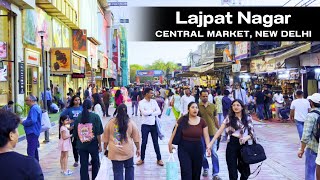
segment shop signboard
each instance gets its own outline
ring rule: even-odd
[[[62,35],[62,27],[60,22],[54,18],[53,17],[52,23],[53,33],[54,31],[53,36],[53,47],[63,47],[62,44],[61,33]]]
[[[248,58],[250,54],[250,42],[248,41],[236,41],[235,44],[235,60],[240,60],[246,58]]]
[[[118,30],[116,29],[114,29],[112,43],[112,60],[116,65],[117,70],[118,68],[118,63],[119,57],[118,53],[119,55],[118,46]]]
[[[84,73],[73,73],[71,76],[71,77],[76,79],[77,78],[85,78],[86,77]]]
[[[76,54],[72,54],[72,72],[75,73],[81,73],[80,62],[81,64],[81,59],[80,57],[75,55]]]
[[[68,74],[72,74],[72,71],[71,66],[72,68],[71,48],[51,48],[50,52],[51,54],[51,73],[54,74],[62,74],[60,73]]]
[[[72,44],[73,50],[78,51],[86,51],[87,49],[87,30],[83,29],[78,29],[76,30],[72,30]]]
[[[89,58],[90,58],[88,62],[89,62],[90,66],[94,69],[98,69],[97,54],[97,46],[92,43],[89,40],[88,42]]]
[[[267,72],[274,71],[276,68],[275,60],[271,60],[271,58],[267,59],[266,57],[266,59],[262,60],[264,59],[253,59],[250,63],[250,72],[253,73]]]
[[[137,70],[136,72],[136,76],[151,77],[157,76],[161,76],[163,75],[163,71],[159,70]]]
[[[25,57],[27,64],[31,65],[40,66],[40,54],[39,52],[28,49],[25,49]]]
[[[7,52],[8,54],[7,47],[7,43],[5,42],[0,42],[0,59],[7,59],[8,55]]]
[[[43,37],[45,50],[49,50],[52,44],[52,38],[51,34],[52,34],[51,20],[52,18],[45,12],[41,9],[37,7],[34,9],[25,9],[23,12],[23,43],[28,44],[36,46],[37,48],[41,48],[41,38],[38,33],[38,31],[44,31],[45,33]]]
[[[80,59],[80,67],[81,73],[84,73],[85,72],[85,68],[86,62],[85,64],[85,59],[86,58],[82,57]]]
[[[127,2],[121,2],[115,1],[117,2],[108,2],[109,6],[127,6]]]
[[[19,68],[18,66],[19,76],[19,81],[18,79],[19,85],[19,94],[25,94],[25,64],[23,62],[19,62]]]

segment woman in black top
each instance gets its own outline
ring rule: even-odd
[[[11,112],[0,110],[0,170],[1,174],[0,179],[17,180],[23,179],[28,180],[43,180],[44,178],[41,168],[38,162],[35,158],[22,155],[13,151],[13,150],[18,142],[19,134],[17,128],[20,122],[20,118],[18,116]]]

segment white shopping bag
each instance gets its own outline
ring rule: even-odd
[[[48,113],[49,112],[44,112],[42,113],[41,126],[41,132],[43,132],[49,130],[51,128],[51,124],[50,119]]]
[[[157,117],[159,116],[154,117],[156,118],[156,123],[158,135],[158,136],[161,141],[164,137],[164,135],[161,125],[161,121],[160,123],[161,120]]]
[[[109,171],[108,158],[104,155],[102,155],[101,160],[100,168],[98,173],[95,179],[96,180],[109,180],[109,175],[110,177]]]

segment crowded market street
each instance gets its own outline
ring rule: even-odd
[[[304,166],[305,158],[299,159],[297,155],[299,144],[297,129],[294,123],[284,123],[270,122],[262,123],[254,120],[254,125],[258,140],[266,150],[267,160],[263,162],[261,171],[255,179],[260,180],[299,180],[304,179]],[[69,153],[69,166],[74,173],[70,176],[64,176],[59,172],[60,168],[59,160],[60,156],[60,152],[58,149],[58,125],[50,129],[50,142],[46,144],[41,143],[39,148],[40,164],[44,174],[44,178],[48,180],[54,180],[58,179],[65,180],[73,180],[80,179],[80,167],[75,168],[71,167],[73,163],[72,152]],[[166,179],[166,170],[165,166],[161,167],[156,164],[156,155],[153,148],[151,137],[149,136],[146,153],[145,163],[140,166],[134,166],[135,170],[135,179],[140,180],[153,180]],[[172,113],[170,117],[163,115],[161,120],[163,128],[165,132],[165,137],[163,140],[159,140],[160,151],[161,151],[163,161],[166,162],[169,156],[168,145],[168,141],[175,123]],[[218,152],[220,167],[220,177],[224,180],[228,180],[228,171],[225,158],[226,143],[224,142],[220,144]],[[27,144],[26,140],[23,140],[17,144],[16,151],[26,155],[26,148]],[[133,119],[137,124],[139,131],[141,126],[141,116],[132,116]],[[109,162],[109,167],[110,179],[113,179],[111,162]],[[104,117],[103,121],[105,125],[109,121],[111,117]],[[129,113],[131,118],[131,103],[127,103]],[[44,138],[43,132],[39,139],[40,143]],[[210,167],[209,173],[212,173],[212,167],[210,162]],[[201,179],[211,179],[210,175],[207,178],[201,177]],[[251,166],[251,171],[255,170],[255,166]],[[110,112],[114,112],[114,108],[110,108]],[[138,160],[135,156],[134,163]],[[178,162],[177,154],[175,154],[176,159]]]

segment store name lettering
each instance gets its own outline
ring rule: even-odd
[[[32,56],[28,56],[28,60],[37,61],[38,61],[38,58]]]

